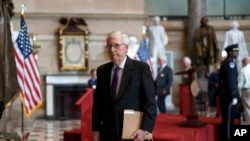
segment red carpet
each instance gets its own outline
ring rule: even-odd
[[[212,118],[200,117],[200,121],[204,121],[209,124],[206,127],[202,128],[188,128],[180,127],[178,124],[185,120],[185,116],[166,114],[158,114],[157,118],[153,132],[153,135],[154,141],[217,141],[218,134],[219,130],[220,118]],[[76,141],[80,139],[79,135],[81,134],[80,129],[77,130],[67,131],[64,133],[65,141]]]
[[[208,123],[206,127],[200,128],[188,128],[180,127],[179,124],[180,123],[185,120],[185,115],[189,112],[189,108],[186,107],[187,103],[183,102],[184,104],[181,106],[183,110],[181,112],[182,115],[163,114],[159,114],[157,117],[155,125],[153,132],[153,135],[154,141],[217,141],[218,136],[219,132],[219,125],[221,121],[220,117],[216,118],[213,118],[199,117],[201,121]],[[92,106],[92,92],[89,88],[84,96],[75,103],[78,103],[76,104],[81,106],[81,123],[82,121],[81,129],[77,129],[69,131],[65,131],[64,136],[64,140],[67,141],[80,141],[80,137],[82,141],[90,141],[92,138],[91,118]],[[183,99],[185,102],[184,97],[180,99]],[[186,91],[185,87],[183,90]],[[186,94],[185,97],[187,96]]]
[[[185,120],[185,116],[166,114],[159,114],[157,117],[156,123],[153,131],[153,135],[154,141],[217,141],[218,126],[220,123],[220,118],[211,118],[201,117],[199,120],[204,121],[209,124],[206,127],[202,128],[186,128],[178,126],[178,124]]]
[[[80,128],[78,129],[74,129],[69,131],[65,131],[64,134],[64,141],[81,141],[81,129]]]

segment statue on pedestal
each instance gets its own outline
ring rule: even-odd
[[[154,16],[154,25],[150,26],[148,32],[148,37],[149,47],[151,54],[152,59],[151,59],[153,63],[153,68],[155,73],[153,74],[157,74],[157,60],[158,56],[165,56],[165,46],[167,45],[168,41],[168,37],[165,31],[165,28],[161,25],[160,24],[160,17],[156,16],[155,18]]]
[[[244,33],[237,28],[239,28],[239,24],[238,21],[233,21],[231,24],[232,29],[226,32],[225,37],[224,45],[223,50],[228,46],[234,44],[238,44],[239,51],[238,53],[237,62],[237,66],[238,72],[242,67],[242,59],[247,56],[249,55],[248,52],[246,45],[246,43],[244,37]]]
[[[202,17],[202,18],[200,22],[201,24],[199,28],[197,29],[196,29],[194,37],[194,44],[196,52],[196,60],[195,64],[200,67],[206,67],[207,71],[207,75],[208,74],[210,66],[211,66],[216,63],[219,59],[219,49],[215,32],[213,27],[207,24],[208,20],[206,17]]]

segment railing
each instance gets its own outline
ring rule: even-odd
[[[93,89],[91,88],[87,88],[87,90],[84,94],[75,104],[81,106],[81,141],[88,141],[92,140],[92,114],[93,98]]]
[[[92,97],[93,89],[94,88],[86,88],[86,90],[87,90],[81,98],[77,100],[75,104],[79,106],[80,105],[81,105],[83,101],[85,101],[88,97],[90,94]]]

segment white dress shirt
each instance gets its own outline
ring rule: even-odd
[[[167,65],[167,63],[164,63],[160,68],[158,73],[160,73]]]
[[[242,68],[239,76],[239,84],[238,85],[239,89],[245,89],[243,88],[250,89],[250,64],[247,64],[246,66]]]
[[[125,65],[127,57],[127,55],[123,61],[119,66],[120,69],[119,70],[118,85],[117,84],[116,94],[118,95],[121,82],[122,78],[123,72]],[[113,66],[111,74],[111,84],[112,86],[112,81],[114,76],[115,68],[118,66],[114,65]]]

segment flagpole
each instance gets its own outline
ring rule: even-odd
[[[21,118],[21,125],[22,137],[22,141],[26,140],[24,138],[24,108],[23,110],[24,106],[24,102],[25,98],[24,99],[25,95],[24,97],[25,93],[24,94],[25,90],[25,81],[24,83],[25,79],[24,77],[23,84],[23,90],[22,94],[23,96],[23,102],[21,102],[21,115],[22,113]],[[21,15],[23,15],[26,10],[25,4],[21,4]],[[25,62],[24,60],[23,75],[25,75]],[[22,58],[25,60],[25,57]]]
[[[24,136],[24,114],[23,107],[23,103],[21,101],[21,116],[22,114],[21,119],[21,126],[22,136],[22,140]]]

